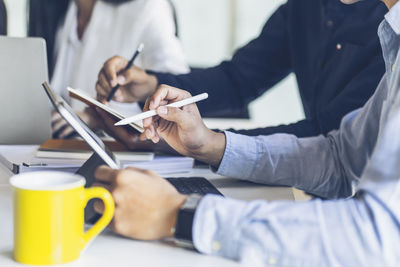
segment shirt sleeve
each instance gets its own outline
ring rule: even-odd
[[[394,110],[389,110],[387,122],[382,127],[373,152],[363,174],[355,196],[349,199],[327,200],[316,199],[304,203],[255,201],[248,203],[210,195],[203,198],[196,210],[193,227],[194,244],[200,252],[217,255],[244,262],[249,266],[258,266],[264,264],[283,266],[397,266],[400,261],[398,250],[400,243],[400,210],[398,206],[400,199],[400,138],[392,138],[400,136],[400,94],[398,94]]]
[[[186,61],[182,45],[180,41],[175,34],[176,29],[172,9],[167,0],[153,0],[151,11],[148,15],[150,18],[143,37],[143,42],[145,46],[146,53],[143,53],[142,57],[143,61],[143,68],[150,69],[162,72],[169,72],[172,74],[182,74],[190,72]]]
[[[362,191],[354,199],[325,201],[318,199],[303,203],[255,201],[247,203],[210,195],[206,196],[200,203],[195,215],[193,227],[193,240],[196,248],[202,253],[216,255],[243,262],[248,266],[264,266],[265,264],[282,266],[395,266],[400,260],[400,255],[397,250],[400,244],[398,225],[399,220],[386,205],[367,191]]]
[[[320,197],[329,198],[337,198],[348,197],[354,194],[354,189],[358,182],[375,145],[378,134],[383,102],[387,94],[386,80],[384,77],[376,92],[363,108],[350,113],[343,118],[340,130],[330,132],[326,137],[321,135],[316,137],[304,138],[298,138],[294,135],[280,134],[252,137],[226,132],[226,146],[224,155],[217,172],[222,175],[251,181],[264,184],[282,185],[293,186]]]
[[[294,123],[275,126],[266,127],[250,129],[243,129],[239,130],[233,129],[229,129],[228,131],[239,134],[251,136],[267,135],[278,134],[276,133],[292,134],[298,137],[304,137],[317,136],[320,132],[319,128],[316,121],[312,119],[304,119]],[[339,127],[334,127],[337,128]]]
[[[152,72],[158,79],[159,83],[166,84],[187,90],[193,95],[206,91],[210,96],[208,100],[197,104],[203,116],[228,115],[240,114],[247,107],[248,103],[255,99],[289,74],[292,70],[287,28],[287,4],[283,5],[273,14],[265,25],[260,35],[255,39],[245,46],[238,50],[230,61],[226,61],[215,67],[204,69],[195,69],[191,73],[183,75],[172,75],[168,73]]]

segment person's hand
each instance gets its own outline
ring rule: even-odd
[[[120,102],[129,102],[127,103],[143,101],[155,91],[158,82],[156,76],[147,74],[144,70],[134,66],[127,70],[124,70],[129,61],[122,57],[115,56],[105,62],[98,76],[98,80],[96,84],[97,99],[104,103],[112,89],[114,87],[119,83],[120,87],[115,94],[113,100]]]
[[[202,119],[196,104],[187,105],[181,108],[166,107],[165,105],[191,97],[190,93],[186,91],[165,85],[161,85],[153,95],[147,99],[144,109],[144,111],[152,110],[156,110],[158,116],[153,117],[143,120],[143,125],[146,131],[141,135],[141,139],[150,139],[156,143],[162,138],[174,149],[183,155],[190,156],[214,166],[218,166],[220,163],[224,154],[226,142],[225,134],[212,131],[205,126]]]
[[[54,138],[58,138],[63,139],[68,137],[72,134],[76,132],[75,131],[62,117],[58,112],[54,111],[52,111],[51,117],[51,121],[53,136]],[[96,120],[96,116],[93,116],[92,110],[87,108],[84,111],[76,113],[82,121],[86,123],[89,127],[89,128],[94,129],[98,126],[99,122]]]
[[[110,115],[97,107],[96,111],[98,119],[101,123],[99,126],[108,134],[127,147],[128,149],[133,150],[155,151],[160,152],[171,154],[177,154],[177,152],[164,142],[161,142],[155,145],[153,142],[140,140],[140,134],[135,130],[129,126],[117,127],[114,125],[117,121]]]
[[[181,194],[168,182],[152,171],[148,171],[131,168],[123,170],[114,170],[105,166],[101,166],[96,170],[95,175],[98,182],[93,185],[103,187],[110,191],[113,197],[115,204],[115,210],[114,217],[109,227],[117,233],[127,237],[143,240],[156,240],[173,236],[173,230],[175,226],[177,214],[179,209],[184,203],[187,197]],[[104,210],[104,204],[100,201],[96,201],[94,205],[95,210],[101,214]]]

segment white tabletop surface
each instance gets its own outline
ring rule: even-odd
[[[128,239],[117,235],[107,230],[100,234],[89,246],[78,260],[64,266],[83,266],[87,267],[94,266],[119,266],[156,266],[174,266],[178,267],[199,266],[203,267],[208,266],[239,266],[234,262],[226,259],[202,255],[196,252],[179,248],[168,242],[145,242]],[[261,186],[224,177],[214,174],[208,169],[204,168],[200,169],[194,169],[192,173],[187,173],[173,176],[200,176],[208,178],[225,196],[246,200],[262,199],[269,200],[294,200],[292,188],[273,187]],[[12,197],[12,190],[7,183],[12,173],[0,165],[0,266],[22,266],[13,260],[12,256],[13,246]],[[36,146],[0,146],[0,153],[9,158],[16,160],[24,160],[24,158],[29,158],[30,154],[36,149]]]

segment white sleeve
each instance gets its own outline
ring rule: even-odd
[[[146,29],[143,37],[143,41],[145,45],[146,53],[143,54],[143,68],[160,72],[167,72],[175,74],[183,74],[189,72],[189,68],[186,62],[183,48],[180,41],[175,34],[176,28],[173,16],[172,8],[169,2],[165,0],[153,0],[152,10],[150,21]]]

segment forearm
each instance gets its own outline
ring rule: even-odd
[[[389,266],[400,259],[396,250],[400,244],[400,239],[384,235],[391,231],[398,233],[396,221],[388,221],[390,214],[373,198],[368,195],[361,195],[359,198],[335,201],[325,201],[318,200],[302,203],[280,202],[270,203],[262,201],[256,201],[248,203],[212,196],[206,196],[201,202],[196,212],[193,228],[193,235],[195,247],[202,253],[221,256],[244,262],[247,265],[275,264],[279,266],[334,266],[338,264],[345,266]],[[390,246],[385,242],[393,242]],[[384,252],[384,248],[389,250]]]
[[[264,184],[293,186],[318,196],[329,198],[343,197],[347,197],[351,195],[353,191],[351,180],[343,172],[334,139],[321,136],[309,138],[297,138],[293,135],[279,134],[268,136],[251,137],[225,132],[226,138],[226,146],[223,158],[217,171],[221,175],[238,178]]]

